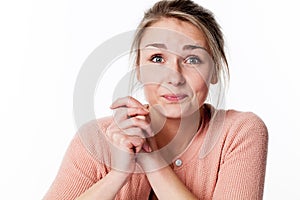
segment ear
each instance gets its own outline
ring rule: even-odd
[[[210,83],[212,84],[216,84],[218,81],[217,73],[215,71],[212,75]]]
[[[137,80],[141,82],[140,72],[140,68],[139,65],[137,65],[135,66],[136,72]]]

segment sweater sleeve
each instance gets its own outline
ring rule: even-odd
[[[86,149],[82,143],[78,134],[76,134],[69,146],[66,152],[60,168],[58,173],[55,179],[50,188],[46,194],[43,199],[46,200],[70,200],[74,199],[82,194],[86,190],[92,186],[93,184],[97,182],[97,179],[101,178],[97,170],[97,165],[99,164],[90,154]]]
[[[216,187],[214,192],[213,199],[232,200],[238,200],[242,199],[253,200],[259,200],[263,198],[264,181],[265,176],[268,140],[268,132],[266,127],[262,120],[253,113],[243,113],[235,117],[224,144],[220,167]]]

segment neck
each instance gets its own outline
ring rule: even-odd
[[[157,146],[159,149],[165,146],[172,141],[173,143],[176,147],[176,151],[183,151],[191,141],[196,132],[197,132],[200,125],[200,112],[196,111],[191,115],[186,117],[178,118],[167,118],[156,112],[151,113],[151,125],[156,135],[154,136]],[[171,141],[175,138],[176,135],[177,140]]]

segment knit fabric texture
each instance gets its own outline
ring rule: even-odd
[[[214,138],[214,145],[205,154],[201,154],[204,144],[208,137],[207,130],[207,125],[203,125],[196,134],[188,147],[179,156],[175,158],[172,166],[174,171],[191,192],[200,199],[207,200],[259,200],[263,198],[264,182],[267,156],[268,138],[268,131],[263,121],[256,114],[249,112],[241,112],[233,110],[229,110],[225,112],[225,119],[220,132],[219,136]],[[107,142],[103,140],[103,134],[112,121],[112,117],[108,117],[95,120],[86,124],[80,128],[68,147],[57,176],[45,196],[43,200],[71,200],[76,198],[98,181],[109,173],[110,167],[106,164],[110,162],[110,154],[107,146]],[[116,195],[115,199],[119,200],[147,200],[151,191],[151,187],[145,174],[141,173],[135,173]],[[179,158],[181,162],[179,166],[176,162]]]

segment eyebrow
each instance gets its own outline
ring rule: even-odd
[[[206,51],[207,51],[206,48],[203,47],[199,45],[185,45],[183,48],[183,50],[191,50],[198,49],[202,49]]]
[[[144,47],[146,48],[147,47],[151,47],[149,46],[153,47],[165,49],[167,49],[166,45],[161,43],[150,43],[152,44],[148,44]]]
[[[199,45],[184,45],[183,48],[183,50],[191,50],[198,49],[202,49],[206,51],[207,51],[207,49]],[[163,49],[167,49],[167,46],[165,44],[159,43],[150,43],[152,44],[148,44],[144,47],[146,48],[147,47],[151,47],[149,46]]]

